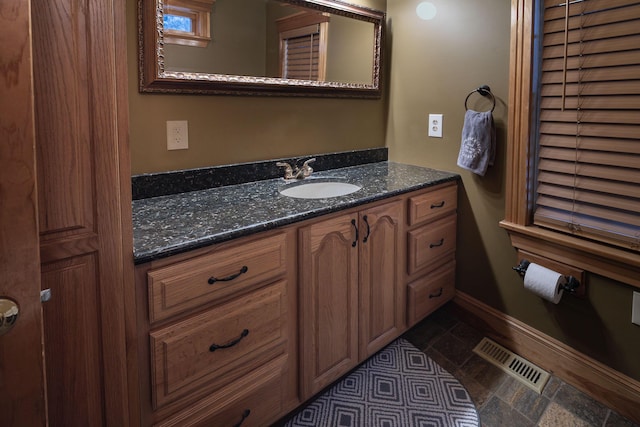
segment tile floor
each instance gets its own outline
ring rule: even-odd
[[[557,378],[552,376],[541,394],[536,393],[496,367],[473,353],[472,350],[483,337],[481,333],[455,316],[450,306],[445,305],[409,331],[403,336],[451,373],[466,387],[475,403],[479,413],[482,427],[640,427],[627,419]]]

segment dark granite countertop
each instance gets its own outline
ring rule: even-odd
[[[221,242],[379,200],[423,188],[459,179],[459,174],[415,166],[384,161],[370,164],[316,172],[305,181],[330,177],[345,182],[361,185],[361,189],[351,194],[327,199],[299,199],[280,195],[279,189],[297,183],[279,178],[143,199],[133,200],[134,262],[139,264],[212,244]]]

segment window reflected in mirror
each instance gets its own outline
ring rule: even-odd
[[[205,48],[208,46],[211,39],[210,34],[211,11],[214,0],[166,0],[164,7],[163,26],[164,24],[164,43]]]
[[[279,45],[280,67],[279,77],[283,78],[321,81],[325,81],[326,75],[327,41],[328,28],[330,19],[328,14],[316,12],[301,12],[276,20],[279,37]]]

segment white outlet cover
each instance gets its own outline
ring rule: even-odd
[[[442,132],[443,118],[443,114],[429,114],[428,131],[428,136],[433,137],[442,138],[443,133]]]
[[[166,121],[167,133],[167,150],[177,150],[188,149],[188,121],[184,120],[178,121]]]

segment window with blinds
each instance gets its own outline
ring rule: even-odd
[[[326,81],[327,41],[330,16],[324,13],[306,11],[280,18],[276,21],[280,40],[280,77],[288,79],[296,79],[318,81]]]
[[[302,28],[288,31],[282,34],[283,44],[283,54],[282,77],[288,79],[321,80],[320,75],[320,25],[316,24]]]
[[[537,179],[533,224],[637,251],[640,251],[640,1],[620,0],[578,0],[567,3],[560,0],[544,0],[539,77],[538,140]]]

